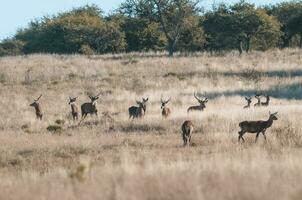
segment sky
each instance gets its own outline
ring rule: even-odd
[[[67,11],[73,8],[89,4],[95,4],[102,8],[105,13],[109,13],[118,7],[124,0],[0,0],[1,5],[0,10],[0,41],[6,38],[13,36],[17,29],[26,27],[28,23],[32,20],[39,18],[46,15],[52,15],[63,11]],[[284,0],[252,0],[248,1],[257,5],[270,4],[284,2]],[[214,3],[218,3],[223,0],[203,0],[201,4],[208,8]],[[224,2],[235,2],[238,0],[226,0]]]

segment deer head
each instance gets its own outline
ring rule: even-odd
[[[140,108],[141,107],[144,111],[145,113],[146,111],[146,103],[148,102],[149,98],[142,98],[142,101],[137,101],[139,100],[136,101]]]
[[[30,106],[35,107],[36,107],[40,104],[38,102],[42,96],[42,94],[36,99],[33,100],[35,101],[31,104],[30,105]]]
[[[272,120],[277,120],[279,119],[275,116],[279,113],[277,112],[273,113],[269,112],[269,119]]]
[[[69,105],[76,102],[76,101],[78,97],[73,97],[75,98],[69,97],[69,104],[68,102]]]
[[[203,100],[199,98],[196,94],[195,92],[194,95],[194,96],[196,99],[200,104],[201,107],[202,105],[203,110],[206,106],[207,101],[208,103],[208,98],[206,98]]]
[[[250,97],[245,97],[246,100],[249,105],[252,101],[252,97],[248,96]]]
[[[161,109],[163,109],[166,105],[167,104],[170,102],[171,98],[171,97],[166,101],[163,100],[162,95],[161,98]]]
[[[101,91],[98,95],[94,96],[89,95],[89,97],[91,101],[92,104],[95,104],[97,100],[98,100],[101,93]]]

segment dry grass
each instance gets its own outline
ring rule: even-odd
[[[76,56],[40,55],[0,58],[0,179],[0,199],[169,199],[302,199],[302,164],[302,135],[300,123],[302,92],[302,51],[286,49],[282,51],[276,50],[264,53],[256,52],[240,57],[234,53],[223,55],[210,55],[205,53],[187,57],[166,58],[160,55],[147,54],[131,55],[111,55],[90,57]],[[279,111],[279,119],[267,132],[268,139],[266,143],[261,136],[258,143],[254,143],[255,134],[245,135],[247,142],[243,144],[237,144],[238,123],[243,120],[266,119],[269,111]],[[79,96],[78,104],[88,101],[87,94],[95,94],[102,91],[98,106],[99,117],[88,117],[80,127],[72,120],[68,100],[68,96]],[[243,95],[251,95],[259,90],[272,96],[271,107],[245,110],[241,108],[245,105]],[[128,119],[127,109],[141,96],[150,98],[147,108],[145,119],[132,121]],[[183,148],[180,133],[180,126],[185,119],[191,119],[195,125],[192,147]],[[187,115],[186,108],[197,103],[192,96],[194,90],[210,98],[208,106],[204,112]],[[160,94],[172,98],[170,105],[172,116],[166,120],[162,119],[160,113]],[[41,104],[44,115],[43,121],[37,121],[33,110],[28,105],[42,93]]]

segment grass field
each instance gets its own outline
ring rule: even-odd
[[[240,56],[235,53],[229,53],[225,55],[213,55],[202,53],[196,55],[168,58],[160,54],[134,54],[97,56],[89,57],[81,56],[35,55],[19,57],[5,57],[0,59],[0,199],[120,199],[124,200],[163,199],[167,200],[202,199],[208,200],[231,199],[290,199],[297,200],[302,198],[302,131],[300,119],[302,112],[302,50],[287,49],[264,52],[256,52]],[[245,134],[245,144],[238,144],[239,121],[248,120],[267,120],[269,111],[278,112],[278,119],[267,132],[267,142],[260,136],[259,141],[255,143],[255,134]],[[81,126],[72,120],[68,103],[69,96],[79,96],[77,106],[90,100],[87,95],[92,95],[102,92],[98,104],[99,116],[87,117]],[[243,109],[245,103],[244,96],[253,94],[259,92],[271,95],[271,105],[267,107]],[[149,96],[146,115],[141,120],[129,120],[128,107],[134,105],[136,100]],[[182,147],[181,126],[185,120],[192,120],[195,126],[192,139],[193,144],[189,147]],[[197,103],[193,96],[195,92],[210,99],[204,112],[186,113],[187,108]],[[172,100],[168,105],[173,112],[168,119],[161,118],[160,101],[161,95]],[[41,94],[43,95],[40,101],[44,116],[42,121],[36,120],[33,108],[28,105]]]

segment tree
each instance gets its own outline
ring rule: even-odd
[[[166,39],[167,43],[167,50],[169,51],[169,55],[172,57],[177,47],[177,45],[182,35],[187,34],[192,30],[193,26],[197,24],[191,21],[198,15],[199,10],[197,6],[198,1],[192,0],[125,0],[127,1],[121,5],[120,11],[125,14],[129,17],[135,18],[141,20],[147,20],[146,22],[149,24],[153,24],[153,31],[155,26],[160,25],[159,29],[164,35]]]
[[[215,10],[205,15],[205,18],[203,22],[204,28],[208,36],[209,42],[211,46],[217,49],[228,49],[237,48],[241,55],[244,49],[247,53],[250,51],[252,43],[257,43],[257,48],[264,50],[277,45],[281,34],[280,29],[280,25],[277,20],[273,17],[268,15],[263,9],[257,9],[254,4],[249,4],[244,1],[240,1],[240,2],[229,7],[223,4],[221,5]]]
[[[302,48],[302,13],[298,15],[295,15],[297,16],[291,18],[288,22],[287,26],[288,30],[290,33],[290,35],[293,35],[298,34],[300,36],[299,47]]]
[[[167,39],[169,55],[173,56],[176,46],[182,34],[186,29],[190,29],[190,24],[191,26],[190,20],[192,16],[197,15],[198,11],[197,5],[200,1],[186,0],[153,0],[155,7],[155,11],[159,21],[162,27],[162,29]]]
[[[24,42],[23,42],[19,40],[10,39],[6,39],[0,43],[0,56],[14,56],[18,55],[23,54]]]
[[[282,42],[282,47],[288,47],[290,46],[290,42],[294,35],[296,34],[295,27],[291,26],[294,24],[294,18],[301,16],[302,12],[302,1],[298,1],[294,0],[294,1],[285,2],[278,4],[270,6],[266,6],[265,8],[269,14],[276,17],[280,23],[281,25],[281,30],[283,33],[282,38],[281,36]],[[300,44],[301,46],[301,42],[300,40]]]
[[[124,35],[120,30],[120,26],[113,21],[109,21],[103,18],[101,10],[96,6],[85,6],[51,17],[45,17],[40,20],[32,22],[28,28],[21,30],[16,34],[15,38],[25,42],[25,46],[24,49],[25,53],[34,53],[38,52],[53,53],[82,53],[83,49],[90,50],[96,53],[120,52],[125,49]]]
[[[234,24],[231,11],[230,10],[225,4],[220,4],[211,11],[207,12],[202,18],[201,20],[202,26],[205,32],[207,44],[206,48],[209,50],[213,51],[217,51],[233,49],[237,48],[237,41],[235,37],[233,37],[234,32],[233,28]],[[243,48],[239,48],[239,52],[241,49]]]

